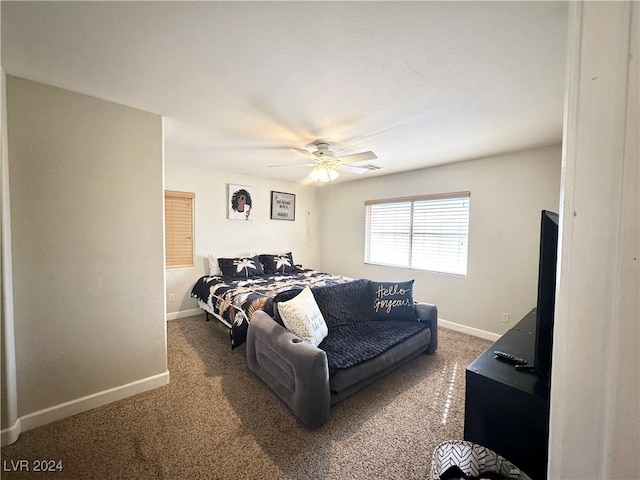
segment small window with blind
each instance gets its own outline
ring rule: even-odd
[[[182,268],[194,266],[193,218],[195,194],[189,192],[167,191],[165,193],[165,237],[166,259],[166,268]]]
[[[470,192],[453,193],[366,201],[365,263],[396,266],[466,276],[467,266],[469,212]]]

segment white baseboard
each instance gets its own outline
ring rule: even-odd
[[[203,310],[199,308],[192,309],[180,311],[168,313],[166,315],[166,321],[182,318],[198,315],[202,314]]]
[[[438,318],[438,326],[460,332],[468,334],[496,342],[502,335],[479,329],[456,323]]]
[[[6,446],[16,441],[21,433],[82,412],[98,407],[165,385],[169,384],[169,371],[160,374],[107,390],[93,394],[29,414],[18,418],[14,425],[1,431],[1,445]]]
[[[1,431],[1,446],[4,447],[13,443],[17,440],[21,432],[21,424],[20,419],[17,419],[13,426],[10,427]]]

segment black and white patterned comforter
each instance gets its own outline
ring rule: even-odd
[[[269,274],[249,277],[245,279],[229,278],[218,276],[204,276],[197,281],[191,292],[191,297],[196,298],[204,309],[217,315],[223,319],[230,325],[231,348],[236,348],[245,342],[247,329],[252,313],[258,310],[263,310],[268,299],[281,292],[292,289],[300,289],[306,286],[324,286],[350,282],[352,278],[320,272],[315,270],[300,270],[296,272],[281,274]]]

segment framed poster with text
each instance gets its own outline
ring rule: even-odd
[[[273,191],[271,191],[271,219],[276,220],[286,220],[295,221],[295,194]]]

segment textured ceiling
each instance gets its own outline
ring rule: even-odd
[[[299,181],[309,172],[304,168],[267,168],[271,164],[307,163],[304,157],[287,147],[307,148],[319,140],[330,142],[337,155],[373,150],[379,158],[371,163],[382,168],[368,177],[561,142],[565,72],[567,4],[552,2],[87,2],[2,2],[2,64],[6,73],[113,101],[165,116],[165,153],[167,163],[186,162],[239,173]],[[364,178],[344,172],[337,181]]]

